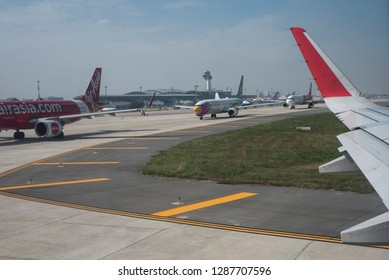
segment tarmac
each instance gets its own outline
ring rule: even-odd
[[[344,192],[303,190],[292,188],[249,185],[229,186],[218,185],[210,182],[155,178],[139,175],[139,168],[155,153],[172,145],[197,137],[252,125],[256,122],[271,121],[309,112],[305,109],[290,110],[279,107],[242,110],[238,118],[211,118],[200,121],[190,111],[182,110],[149,112],[148,116],[129,114],[123,117],[101,117],[65,126],[65,138],[61,140],[39,139],[29,130],[24,141],[13,141],[11,132],[2,132],[0,140],[2,159],[0,166],[0,259],[66,259],[117,259],[187,259],[276,259],[288,260],[303,259],[355,259],[360,260],[389,259],[389,250],[385,248],[339,244],[339,229],[385,210],[377,195],[361,195]],[[194,211],[168,213],[164,211],[220,197],[224,199],[242,193],[248,196],[216,207],[199,208]],[[81,179],[73,174],[88,174],[82,180],[108,176],[113,188],[101,190],[108,185],[102,181],[90,184],[83,181],[74,183],[76,188],[38,186],[43,181],[67,182]],[[131,160],[127,160],[124,173],[122,167],[70,166],[60,163],[97,160],[124,162],[127,156],[122,147],[131,151]],[[320,105],[310,112],[326,110],[324,105]],[[23,186],[11,190],[7,186]],[[128,180],[134,187],[128,188]]]

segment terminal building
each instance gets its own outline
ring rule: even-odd
[[[227,90],[212,89],[211,84],[212,77],[210,71],[206,71],[203,76],[206,82],[206,90],[197,90],[198,86],[196,85],[194,90],[185,91],[173,88],[169,89],[154,89],[143,91],[134,91],[126,93],[122,95],[100,95],[100,101],[108,105],[117,107],[119,109],[129,108],[133,102],[139,103],[142,102],[146,105],[150,100],[155,91],[157,92],[153,104],[154,107],[171,107],[178,104],[191,106],[195,104],[197,101],[205,99],[213,99],[217,92],[220,98],[231,97],[231,91]]]

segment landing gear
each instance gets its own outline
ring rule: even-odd
[[[202,117],[201,115],[200,120],[203,120],[203,116]]]
[[[216,114],[211,114],[211,118],[216,118]]]
[[[314,103],[309,103],[308,106],[309,110],[310,109],[314,107]]]
[[[293,105],[291,105],[291,109],[295,109],[295,106]]]
[[[14,139],[18,140],[26,138],[25,137],[25,136],[24,132],[16,131],[14,134]]]

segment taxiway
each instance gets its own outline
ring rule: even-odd
[[[250,185],[223,185],[207,182],[147,177],[139,174],[140,169],[152,155],[173,145],[199,137],[286,118],[295,115],[320,112],[327,109],[322,105],[312,110],[301,109],[289,110],[278,107],[253,110],[242,110],[238,118],[224,118],[199,120],[186,110],[159,112],[150,112],[148,116],[103,117],[79,122],[65,127],[65,139],[38,139],[30,130],[24,141],[13,141],[10,134],[1,133],[0,144],[2,155],[0,186],[0,258],[5,259],[352,259],[389,259],[388,249],[339,244],[338,231],[370,216],[374,216],[384,210],[379,198],[376,194],[365,195],[343,192],[306,190],[291,188]]]

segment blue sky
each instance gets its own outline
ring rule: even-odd
[[[212,86],[219,89],[231,88],[236,92],[241,74],[245,74],[245,88],[247,93],[272,90],[304,92],[308,90],[311,77],[289,30],[289,26],[300,26],[306,29],[315,40],[357,87],[363,93],[389,92],[389,0],[339,0],[335,1],[281,0],[270,1],[252,0],[181,0],[164,1],[160,0],[125,0],[16,1],[0,0],[0,30],[1,38],[0,97],[34,98],[37,94],[37,79],[40,83],[42,96],[60,96],[71,98],[84,92],[95,67],[103,67],[103,86],[107,85],[109,94],[120,94],[139,89],[172,88],[188,90],[199,84],[199,90],[206,87],[201,75],[208,69],[213,74]]]

